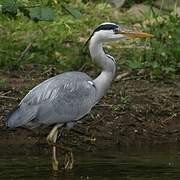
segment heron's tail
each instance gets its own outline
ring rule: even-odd
[[[23,126],[30,121],[34,119],[35,119],[35,118],[37,114],[37,109],[36,109],[33,107],[31,107],[27,105],[21,105],[16,108],[11,112],[7,114],[5,118],[5,122],[6,126],[10,128],[14,128],[18,127]]]

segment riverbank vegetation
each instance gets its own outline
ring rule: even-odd
[[[175,78],[179,68],[180,64],[178,59],[180,50],[180,43],[179,39],[180,31],[180,19],[176,13],[176,5],[171,13],[162,10],[155,9],[152,5],[153,1],[144,1],[144,4],[148,4],[148,11],[141,9],[141,19],[137,18],[133,18],[133,14],[128,13],[133,4],[141,1],[126,1],[123,9],[117,9],[105,1],[37,1],[31,1],[1,0],[2,8],[0,19],[0,65],[1,69],[10,70],[21,70],[27,66],[37,66],[41,65],[46,66],[52,65],[61,70],[70,69],[80,69],[84,67],[88,68],[92,66],[86,52],[84,50],[84,45],[93,29],[99,24],[106,21],[115,22],[127,26],[152,33],[156,37],[150,41],[143,42],[137,40],[133,46],[131,42],[121,42],[117,45],[112,44],[107,46],[110,50],[117,58],[120,65],[132,71],[136,72],[143,71],[148,76],[152,78],[167,77]]]

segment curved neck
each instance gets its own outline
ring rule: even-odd
[[[102,70],[101,74],[95,79],[93,81],[97,90],[97,101],[104,95],[106,91],[110,86],[113,79],[115,75],[116,67],[115,63],[111,58],[106,55],[103,49],[102,44],[97,38],[93,37],[92,36],[89,47],[90,53],[92,58],[95,62]]]

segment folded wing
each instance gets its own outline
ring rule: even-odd
[[[79,119],[89,112],[94,105],[96,100],[96,90],[92,82],[91,78],[84,73],[78,72],[69,72],[54,77],[47,80],[41,83],[30,91],[21,101],[18,108],[8,117],[7,122],[7,126],[11,127],[15,127],[24,126],[31,128],[35,128],[41,125],[48,125],[56,123],[62,123],[67,122],[74,121]]]

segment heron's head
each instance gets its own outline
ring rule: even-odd
[[[146,33],[134,31],[126,30],[120,26],[114,23],[110,23],[108,22],[100,25],[94,30],[88,41],[92,39],[95,39],[96,41],[103,42],[113,41],[115,40],[133,38],[148,38],[153,37],[153,35]]]

